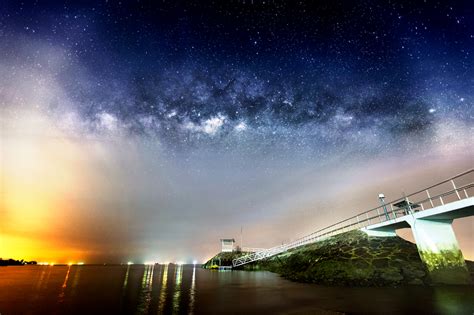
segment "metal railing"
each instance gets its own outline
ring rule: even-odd
[[[250,252],[254,253],[255,252],[259,252],[267,249],[263,248],[256,248],[248,247],[244,247],[240,250],[243,252]]]
[[[331,225],[300,238],[292,242],[256,252],[251,254],[240,257],[233,260],[233,266],[235,267],[266,258],[282,253],[294,248],[320,241],[326,238],[342,233],[366,227],[371,225],[388,221],[416,212],[422,211],[474,196],[474,169],[470,169],[462,173],[431,186],[405,196],[386,203]]]

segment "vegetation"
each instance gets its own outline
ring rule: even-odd
[[[19,265],[25,265],[29,264],[31,265],[35,265],[38,263],[35,261],[24,261],[23,259],[21,260],[7,259],[9,260],[2,260],[0,257],[0,266],[4,266]]]
[[[236,251],[232,252],[221,252],[216,255],[210,259],[204,264],[202,266],[203,268],[208,269],[215,269],[219,267],[220,266],[232,266],[232,260],[241,256],[243,256],[249,254],[248,252]]]

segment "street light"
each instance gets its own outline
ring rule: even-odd
[[[387,221],[388,220],[390,219],[386,206],[385,201],[385,197],[383,193],[380,193],[378,196],[379,199],[381,203],[384,210],[385,216]]]

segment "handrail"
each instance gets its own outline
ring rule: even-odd
[[[295,240],[287,244],[280,245],[237,258],[233,260],[233,267],[237,266],[261,259],[270,257],[288,250],[294,248],[314,242],[328,235],[334,235],[337,233],[348,231],[358,228],[366,227],[373,224],[371,221],[379,220],[378,223],[396,219],[397,215],[400,211],[406,215],[415,211],[423,211],[434,207],[434,201],[439,200],[442,205],[446,203],[442,198],[456,193],[457,200],[468,198],[467,190],[474,187],[474,181],[459,187],[455,185],[454,180],[474,172],[473,168],[470,169],[448,179],[442,181],[423,189],[400,198],[393,200],[382,205],[357,214],[353,216],[330,225]],[[433,196],[429,195],[429,189],[443,185],[451,181],[453,188]],[[409,197],[412,197],[423,192],[427,193],[428,198],[424,199],[420,201],[408,200]],[[403,200],[407,200],[407,206],[394,209],[393,205]],[[415,210],[411,209],[416,205],[421,206],[421,210]],[[422,204],[430,202],[431,207],[425,208]],[[369,213],[374,211],[378,212],[373,214],[369,217]],[[460,192],[465,192],[462,198]],[[385,210],[380,214],[379,209]],[[365,219],[360,217],[365,215]],[[348,225],[343,223],[349,222]],[[390,210],[386,209],[390,206]],[[357,222],[350,222],[356,220]],[[344,224],[338,227],[336,226]]]
[[[352,219],[356,219],[357,217],[373,211],[378,209],[382,209],[385,207],[381,205],[381,206],[376,207],[366,211],[358,213],[358,214],[333,224],[325,227],[317,231],[310,233],[310,234],[297,239],[295,241],[317,233],[344,222],[348,221]],[[459,178],[459,176],[451,178],[453,179],[446,180],[436,185],[433,185],[426,189],[421,190],[415,193],[413,193],[404,197],[399,198],[385,204],[385,206],[388,206],[404,199],[425,191],[426,190],[436,187],[442,184],[446,183],[455,178]],[[463,186],[451,191],[431,197],[421,201],[415,203],[422,203],[444,196],[443,194],[450,194],[457,190],[474,187],[472,183],[467,185]],[[463,175],[474,171],[472,168],[469,172],[465,172],[460,175]]]

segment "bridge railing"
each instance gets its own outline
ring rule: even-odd
[[[263,248],[258,248],[246,247],[242,247],[242,252],[249,252],[253,253],[263,251],[267,249]]]
[[[357,229],[360,229],[374,224],[396,219],[403,216],[432,208],[459,200],[468,198],[474,196],[474,169],[470,169],[462,173],[431,186],[410,194],[383,204],[379,206],[363,212],[314,232],[289,243],[260,251],[234,259],[233,264],[234,267],[276,255],[291,249],[322,240],[335,235]]]

